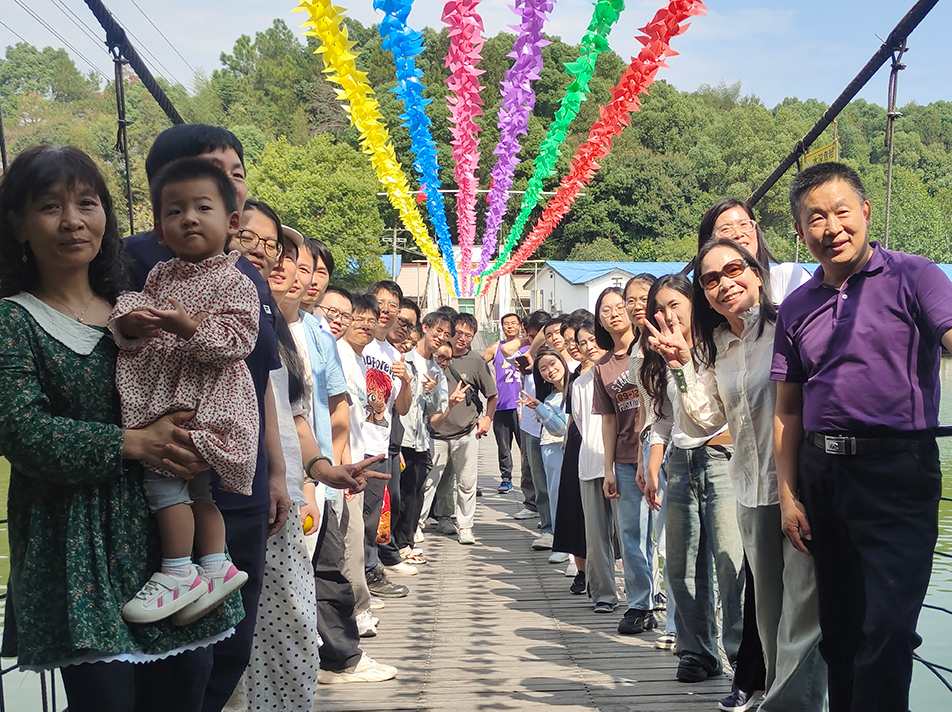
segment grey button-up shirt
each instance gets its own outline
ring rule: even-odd
[[[405,355],[404,360],[406,367],[412,376],[412,395],[410,409],[401,419],[404,429],[402,447],[411,448],[419,453],[429,451],[432,444],[432,439],[425,424],[432,415],[444,411],[448,404],[448,395],[444,373],[433,358],[425,359],[415,349]],[[428,393],[424,387],[424,374],[437,382],[437,386]]]

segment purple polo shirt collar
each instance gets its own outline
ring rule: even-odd
[[[863,267],[847,279],[847,284],[851,284],[855,280],[860,279],[859,275],[867,276],[882,270],[886,263],[886,257],[884,252],[879,243],[875,241],[871,241],[872,254]],[[835,290],[836,288],[831,285],[824,282],[825,271],[822,265],[815,270],[812,281],[826,288]]]
[[[842,291],[824,283],[822,268],[818,268],[812,280],[789,296],[779,307],[771,373],[771,380],[799,383],[803,386],[803,429],[828,434],[844,433],[871,437],[930,429],[938,426],[940,341],[943,334],[952,327],[952,283],[935,264],[923,257],[885,250],[874,241],[872,254],[866,265],[848,279]]]

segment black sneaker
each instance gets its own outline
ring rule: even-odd
[[[730,695],[721,699],[718,704],[718,709],[727,712],[744,712],[751,709],[756,706],[762,693],[759,689],[749,693],[742,690],[734,684]]]
[[[678,681],[692,683],[706,681],[709,677],[719,674],[707,670],[700,661],[686,654],[680,661],[678,666],[676,675]]]
[[[652,612],[636,609],[628,609],[618,626],[618,632],[626,635],[638,634],[657,627],[657,623]]]
[[[483,496],[482,493],[481,489],[478,487],[476,489],[476,497],[480,497]]]
[[[366,577],[368,588],[373,595],[380,597],[398,598],[405,597],[409,594],[409,588],[406,586],[392,583],[388,578],[382,565],[379,565],[371,571],[367,572]]]
[[[586,589],[585,571],[579,571],[575,576],[573,582],[570,587],[570,593],[577,595],[581,595],[585,593]]]

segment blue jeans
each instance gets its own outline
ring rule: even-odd
[[[556,519],[563,455],[561,448],[561,442],[549,444],[540,445],[542,461],[548,497],[548,507],[550,515],[550,531],[554,531],[556,524]]]
[[[553,515],[555,510],[551,507],[541,451],[540,438],[523,431],[525,446],[524,456],[528,458],[529,467],[535,492],[535,504],[540,517],[540,534],[553,534]]]
[[[655,513],[654,530],[654,536],[657,543],[659,556],[665,559],[662,573],[666,595],[666,616],[665,633],[676,633],[676,603],[671,593],[671,584],[669,576],[670,568],[668,564],[665,540],[665,524],[667,520],[667,474],[664,466],[661,466],[658,477],[659,481],[657,495],[661,502],[660,509]],[[657,576],[653,576],[653,581],[657,584]],[[645,461],[649,460],[646,453]],[[650,448],[645,448],[646,452]]]
[[[668,480],[666,536],[666,549],[671,591],[676,602],[677,656],[690,656],[702,663],[709,673],[719,673],[722,669],[718,652],[713,577],[715,570],[722,607],[722,632],[724,649],[731,664],[736,660],[743,629],[743,590],[745,579],[742,544],[736,518],[735,496],[728,474],[728,463],[732,453],[731,446],[705,446],[685,450],[672,445],[666,468]]]
[[[636,481],[637,471],[637,463],[620,463],[616,462],[614,466],[616,479],[616,486],[619,496],[617,514],[624,569],[627,608],[645,611],[653,609],[653,546],[652,535],[653,515]]]

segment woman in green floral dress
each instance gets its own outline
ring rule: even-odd
[[[171,414],[140,430],[122,430],[114,378],[117,349],[104,327],[123,280],[120,239],[111,199],[97,166],[78,149],[42,146],[23,151],[0,180],[0,373],[0,449],[11,465],[8,505],[10,566],[2,656],[16,656],[21,667],[38,671],[61,667],[71,712],[119,710],[199,710],[211,664],[211,644],[228,636],[243,612],[235,596],[215,612],[190,626],[176,628],[167,622],[151,625],[127,625],[120,609],[148,579],[160,556],[157,532],[142,495],[140,459],[188,477],[207,468],[192,447],[187,432],[179,427],[190,415]]]

